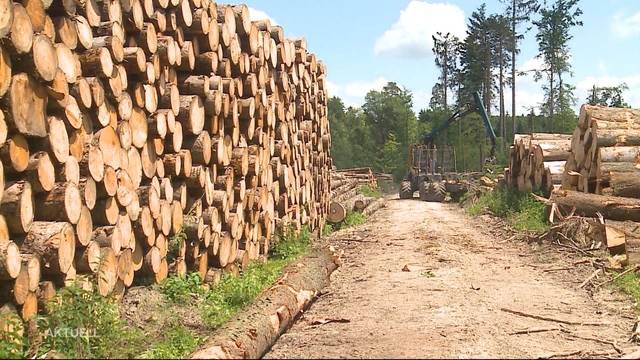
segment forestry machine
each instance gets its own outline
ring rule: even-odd
[[[468,189],[460,180],[460,174],[455,173],[455,152],[452,148],[437,149],[434,140],[453,123],[471,113],[477,111],[481,117],[488,136],[491,142],[490,154],[485,162],[490,163],[495,161],[496,136],[479,93],[475,91],[474,95],[475,105],[471,104],[463,108],[459,109],[438,127],[425,136],[421,144],[414,144],[409,147],[409,171],[401,183],[399,194],[401,199],[411,199],[415,191],[419,191],[420,201],[443,202],[448,192],[454,198],[458,198]]]

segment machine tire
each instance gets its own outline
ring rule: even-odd
[[[410,181],[405,180],[400,183],[400,188],[399,195],[400,199],[409,199],[413,198],[413,190]]]
[[[430,182],[424,181],[421,187],[420,197],[422,201],[433,202],[443,202],[446,197],[446,188],[444,182]]]
[[[427,195],[428,190],[431,183],[431,182],[427,180],[423,180],[419,185],[419,197],[421,201],[426,201]]]

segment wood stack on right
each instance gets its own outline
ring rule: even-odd
[[[567,161],[563,179],[563,189],[605,195],[640,198],[640,169],[638,165],[640,161],[640,110],[625,108],[613,108],[598,106],[584,105],[581,109],[578,125],[573,134],[571,146],[571,155]]]
[[[599,106],[583,105],[580,112],[578,125],[573,134],[571,144],[571,153],[566,163],[562,181],[562,190],[554,190],[550,199],[562,212],[576,215],[597,218],[603,226],[607,246],[613,254],[626,254],[630,263],[640,263],[640,109],[612,108]]]

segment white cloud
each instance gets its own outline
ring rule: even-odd
[[[620,38],[624,38],[631,37],[636,35],[640,35],[640,11],[639,11],[626,17],[624,13],[618,13],[613,16],[611,27],[613,34]]]
[[[542,70],[544,67],[544,63],[542,59],[538,57],[534,57],[525,61],[522,65],[518,66],[518,71],[521,72],[527,72],[527,74],[529,74],[537,70]]]
[[[346,106],[353,106],[355,107],[360,106],[364,103],[364,99],[367,93],[372,90],[381,90],[388,82],[388,80],[381,76],[375,79],[366,81],[355,81],[344,84],[338,84],[331,81],[327,81],[327,89],[329,93],[329,96],[337,96],[341,98]]]
[[[429,104],[431,97],[431,90],[421,89],[412,90],[413,96],[413,109],[416,114],[421,110],[429,108]]]
[[[250,17],[252,21],[263,20],[269,20],[272,26],[273,25],[278,25],[277,21],[276,21],[265,12],[261,10],[250,7],[249,6],[249,11]]]
[[[459,6],[443,3],[429,3],[424,1],[412,0],[405,9],[401,11],[399,19],[381,36],[376,40],[374,51],[375,55],[387,55],[412,58],[423,58],[431,56],[433,44],[432,36],[439,32],[444,34],[448,32],[462,39],[466,36],[466,28],[464,11]]]

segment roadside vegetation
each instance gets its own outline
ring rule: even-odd
[[[634,300],[635,304],[636,312],[640,313],[640,276],[634,271],[617,278],[613,282],[613,286],[617,288],[623,292],[631,296]]]
[[[367,197],[377,198],[381,198],[383,195],[380,191],[379,189],[374,189],[369,186],[370,185],[362,185],[357,189],[357,193],[363,195]]]
[[[118,303],[113,299],[103,297],[96,293],[87,291],[76,286],[61,288],[55,298],[48,303],[46,315],[39,316],[33,319],[24,331],[9,333],[10,339],[5,332],[0,339],[0,357],[7,358],[41,357],[48,353],[52,353],[71,358],[102,358],[129,357],[133,356],[137,345],[141,344],[144,335],[138,330],[130,327],[119,317]],[[11,319],[3,319],[2,323]]]
[[[48,353],[73,358],[183,358],[205,342],[210,333],[228,321],[242,309],[253,302],[263,290],[272,285],[282,274],[285,267],[308,252],[311,242],[309,229],[304,227],[298,236],[290,230],[276,238],[270,251],[269,262],[253,262],[246,268],[240,270],[241,276],[224,275],[218,284],[210,286],[204,283],[199,274],[191,273],[184,277],[172,276],[159,285],[152,286],[150,290],[158,292],[160,301],[155,307],[144,310],[154,317],[143,324],[133,324],[128,322],[119,303],[114,298],[106,298],[75,286],[62,288],[48,305],[46,314],[38,317],[28,331],[19,318],[11,317],[8,312],[0,312],[0,326],[11,331],[0,331],[0,358],[40,357]],[[186,321],[179,311],[187,313],[193,318]],[[156,324],[146,329],[147,322]]]
[[[297,237],[293,230],[288,230],[285,234],[278,236],[270,252],[269,261],[264,263],[256,262],[241,270],[241,276],[235,277],[226,273],[218,284],[211,287],[205,284],[197,273],[190,274],[185,277],[171,276],[158,287],[168,303],[178,306],[187,302],[193,304],[199,309],[202,322],[207,330],[214,330],[228,321],[243,308],[253,302],[262,291],[274,283],[282,274],[285,267],[309,251],[311,233],[305,226]],[[205,341],[206,337],[182,326],[178,326],[170,330],[163,340],[150,347],[141,357],[146,358],[177,358],[186,356]]]
[[[474,216],[485,214],[489,214],[506,219],[513,228],[519,231],[524,231],[538,233],[543,233],[549,229],[549,225],[546,217],[546,210],[545,205],[534,199],[531,194],[523,193],[510,189],[497,188],[493,191],[483,194],[467,208],[469,213]]]

